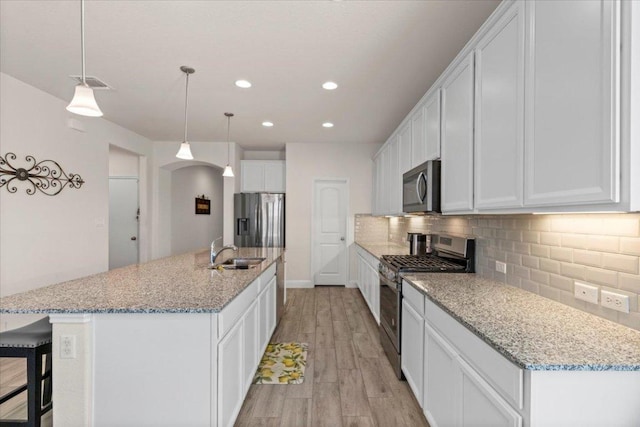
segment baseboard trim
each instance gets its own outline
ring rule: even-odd
[[[358,286],[358,282],[355,280],[349,280],[347,283],[346,287],[349,288],[357,288]]]
[[[286,283],[286,287],[289,288],[314,288],[314,285],[311,280],[287,280]]]

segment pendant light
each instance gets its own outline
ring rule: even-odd
[[[223,173],[223,177],[234,177],[234,174],[232,168],[230,164],[230,141],[229,137],[230,131],[230,119],[235,115],[232,113],[227,113],[229,112],[223,114],[228,118],[228,130],[227,134],[228,150],[228,162],[225,168]]]
[[[195,73],[195,69],[191,68],[187,66],[181,66],[180,70],[185,73],[186,77],[185,100],[184,130],[184,138],[176,155],[178,159],[192,160],[193,156],[190,149],[190,145],[187,139],[187,129],[188,93],[188,89],[189,75]]]
[[[96,102],[92,88],[88,86],[86,82],[85,61],[85,52],[84,9],[84,0],[81,0],[81,47],[82,69],[82,82],[78,84],[75,88],[74,96],[70,103],[66,108],[69,111],[75,114],[92,117],[101,117],[103,114]]]

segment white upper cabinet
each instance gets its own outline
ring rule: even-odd
[[[286,189],[286,162],[281,160],[241,160],[241,192],[261,192],[284,193]]]
[[[613,202],[617,202],[619,197],[619,176],[618,163],[619,155],[617,118],[618,94],[616,89],[618,81],[618,2],[607,0],[595,1],[527,1],[528,41],[526,96],[525,189],[525,206],[555,206]]]
[[[423,108],[424,112],[424,160],[414,165],[416,166],[428,160],[440,159],[441,153],[441,93],[440,89],[436,89],[427,99]]]
[[[518,0],[479,41],[475,51],[475,76],[476,88],[475,111],[475,207],[479,210],[485,208],[521,208],[523,197],[524,105],[524,37],[525,33],[524,4]]]
[[[442,88],[442,177],[442,194],[441,203],[443,213],[463,213],[473,211],[473,152],[474,88],[474,66],[473,53],[470,53],[453,69],[444,82]]]
[[[410,122],[412,131],[411,148],[409,153],[410,155],[410,169],[419,165],[427,160],[426,155],[425,130],[425,106],[421,106],[414,112]]]
[[[400,136],[392,140],[388,147],[387,152],[388,152],[387,197],[390,203],[385,213],[392,214],[397,214],[402,212],[402,177],[400,173],[399,152],[400,154]]]
[[[413,167],[412,162],[412,142],[415,137],[417,131],[421,133],[421,130],[416,130],[413,119],[405,124],[400,131],[398,136],[399,142],[399,169],[400,175],[399,179],[400,191],[402,188],[402,175]]]

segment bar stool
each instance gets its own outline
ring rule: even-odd
[[[0,405],[27,390],[27,407],[28,417],[27,421],[17,420],[0,420],[0,427],[41,427],[41,416],[52,409],[51,395],[52,391],[51,386],[52,375],[51,368],[52,344],[52,327],[47,317],[29,325],[0,333],[0,357],[27,358],[27,383],[15,389],[0,397]],[[45,374],[42,368],[43,363],[42,358],[43,354],[45,358]]]

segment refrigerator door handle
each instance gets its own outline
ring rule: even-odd
[[[263,229],[264,223],[263,225],[262,210],[262,200],[258,200],[260,201],[256,204],[255,217],[256,222],[255,235],[255,242],[254,247],[262,247],[261,236],[262,238]]]

